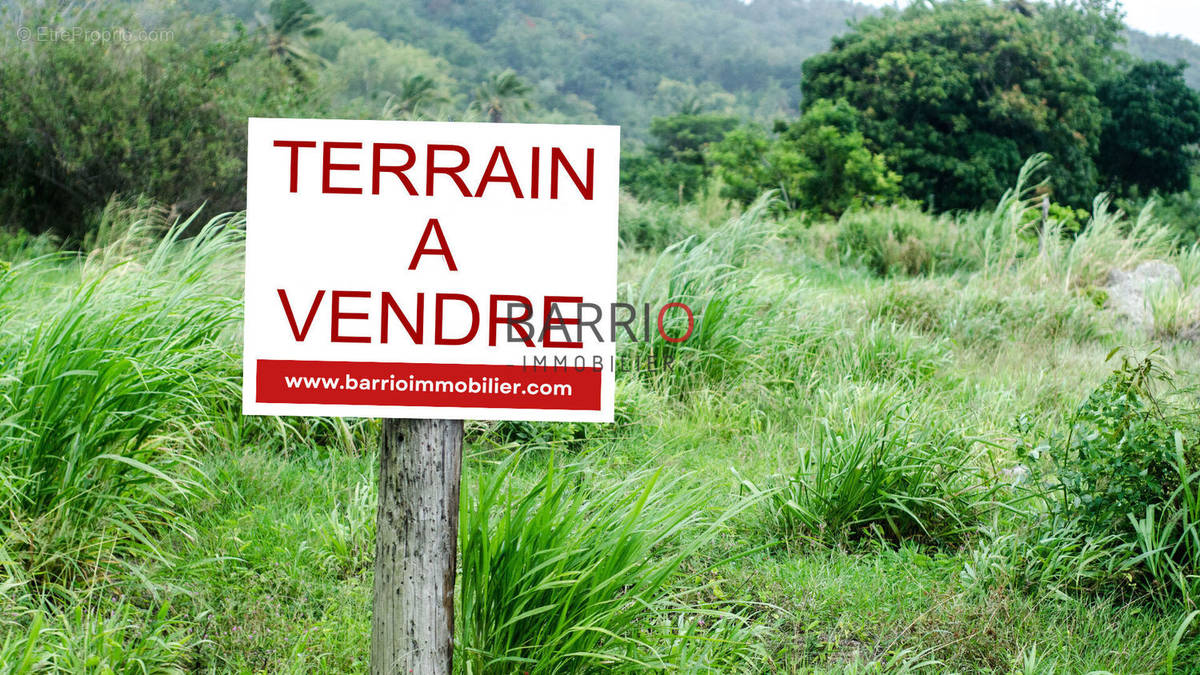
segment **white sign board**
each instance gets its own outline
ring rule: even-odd
[[[612,422],[615,350],[608,318],[616,300],[619,127],[603,126],[280,119],[250,119],[248,141],[243,410],[248,414]]]

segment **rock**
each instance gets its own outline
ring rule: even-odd
[[[1112,270],[1105,285],[1107,295],[1106,306],[1128,321],[1136,329],[1150,332],[1154,331],[1154,321],[1147,299],[1147,292],[1154,287],[1166,284],[1182,287],[1182,278],[1180,272],[1174,265],[1161,261],[1150,261],[1141,264],[1131,271]]]
[[[1183,342],[1200,343],[1200,323],[1197,323],[1187,328],[1178,335],[1178,339]]]

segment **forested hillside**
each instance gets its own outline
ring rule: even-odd
[[[385,39],[418,47],[446,60],[457,80],[471,84],[497,68],[510,68],[531,83],[537,105],[575,119],[622,125],[626,135],[644,140],[651,118],[694,108],[731,113],[764,121],[795,115],[800,96],[801,64],[809,57],[828,49],[831,38],[846,31],[851,23],[878,11],[848,0],[622,0],[591,2],[584,0],[401,0],[382,7],[368,0],[316,0],[317,12],[354,28],[372,31]],[[1187,61],[1189,85],[1200,88],[1200,47],[1187,40],[1128,31],[1128,51],[1147,60]],[[253,0],[192,0],[187,4],[199,13],[219,9],[252,23],[264,4]]]
[[[181,213],[205,203],[220,210],[242,206],[244,122],[246,115],[620,124],[623,130],[623,187],[640,200],[680,202],[708,188],[745,205],[767,189],[780,190],[787,209],[839,214],[855,204],[908,199],[938,210],[986,206],[1026,158],[1041,151],[1054,156],[1054,201],[1082,209],[1097,191],[1111,192],[1131,208],[1158,194],[1174,222],[1195,223],[1196,199],[1173,197],[1191,191],[1191,150],[1200,127],[1200,107],[1184,84],[1200,70],[1174,67],[1200,50],[1187,41],[1129,34],[1111,0],[1069,4],[972,1],[937,3],[899,12],[836,0],[661,0],[561,1],[409,0],[378,5],[364,0],[186,0],[179,4],[138,3],[55,7],[34,3],[1,4],[8,25],[159,31],[167,40],[29,40],[7,31],[0,63],[0,157],[10,169],[0,184],[0,215],[23,229],[82,236],[111,196],[153,195]],[[1126,50],[1166,61],[1144,66]]]
[[[831,37],[846,29],[849,22],[873,12],[869,7],[841,0],[763,0],[747,5],[735,0],[616,0],[607,2],[526,0],[402,1],[381,7],[367,0],[322,0],[313,3],[319,13],[353,28],[369,30],[390,41],[400,41],[423,49],[447,61],[456,80],[473,84],[495,69],[510,68],[532,85],[537,106],[575,120],[620,124],[629,136],[644,138],[651,118],[697,107],[766,120],[796,112],[802,63],[808,57],[827,48]],[[189,5],[196,11],[224,10],[246,21],[253,21],[257,4],[246,0],[194,0]]]

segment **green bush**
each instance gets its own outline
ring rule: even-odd
[[[1122,356],[1122,362],[1101,386],[1095,389],[1070,419],[1070,427],[1065,436],[1055,436],[1027,451],[1033,469],[1042,466],[1036,460],[1045,453],[1057,484],[1052,508],[1067,518],[1078,518],[1085,528],[1100,533],[1132,534],[1130,515],[1142,516],[1148,506],[1164,504],[1180,486],[1178,461],[1194,464],[1200,456],[1200,429],[1195,410],[1178,408],[1158,396],[1154,389],[1167,384],[1167,376],[1160,364],[1150,357],[1138,363]],[[1186,445],[1177,449],[1176,434],[1183,434]]]
[[[685,112],[665,117],[654,118],[649,127],[653,138],[644,153],[628,155],[622,158],[621,183],[639,199],[662,201],[681,205],[695,196],[713,172],[706,155],[706,149],[712,144],[718,142],[739,123],[736,117],[722,114]]]
[[[1138,361],[1123,357],[1120,365],[1069,419],[1069,429],[1041,442],[1022,440],[1017,444],[1029,476],[1017,486],[1032,498],[1007,535],[995,529],[990,540],[975,551],[963,575],[972,586],[983,589],[1002,584],[1040,593],[1120,593],[1126,595],[1148,595],[1160,601],[1194,604],[1200,597],[1200,460],[1200,413],[1178,392],[1160,391],[1170,386],[1170,377],[1152,357]],[[1020,421],[1019,429],[1028,432],[1028,421]]]
[[[813,103],[798,120],[782,128],[778,138],[769,139],[756,127],[745,127],[730,133],[708,149],[709,160],[728,187],[725,195],[748,204],[766,190],[778,190],[782,205],[789,208],[838,216],[853,206],[887,201],[898,195],[900,176],[890,170],[884,156],[870,150],[860,130],[861,115],[844,100],[832,101],[823,99]]]

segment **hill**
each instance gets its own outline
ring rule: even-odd
[[[651,118],[686,110],[725,112],[765,122],[797,114],[803,61],[829,48],[830,40],[856,21],[879,10],[847,0],[607,0],[600,2],[580,0],[404,0],[383,4],[370,0],[313,0],[316,10],[328,19],[430,52],[449,64],[450,74],[465,90],[497,70],[511,68],[533,86],[532,97],[539,110],[558,120],[589,121],[622,125],[628,138],[644,138]],[[1200,46],[1184,39],[1128,31],[1126,49],[1140,58],[1188,62],[1188,84],[1200,89]],[[192,0],[184,4],[195,13],[223,11],[251,24],[266,5],[248,0]]]
[[[1126,48],[1132,54],[1146,60],[1159,60],[1171,63],[1182,61],[1188,64],[1185,76],[1188,85],[1195,89],[1200,89],[1200,45],[1182,37],[1161,35],[1153,36],[1137,31],[1128,31]]]

